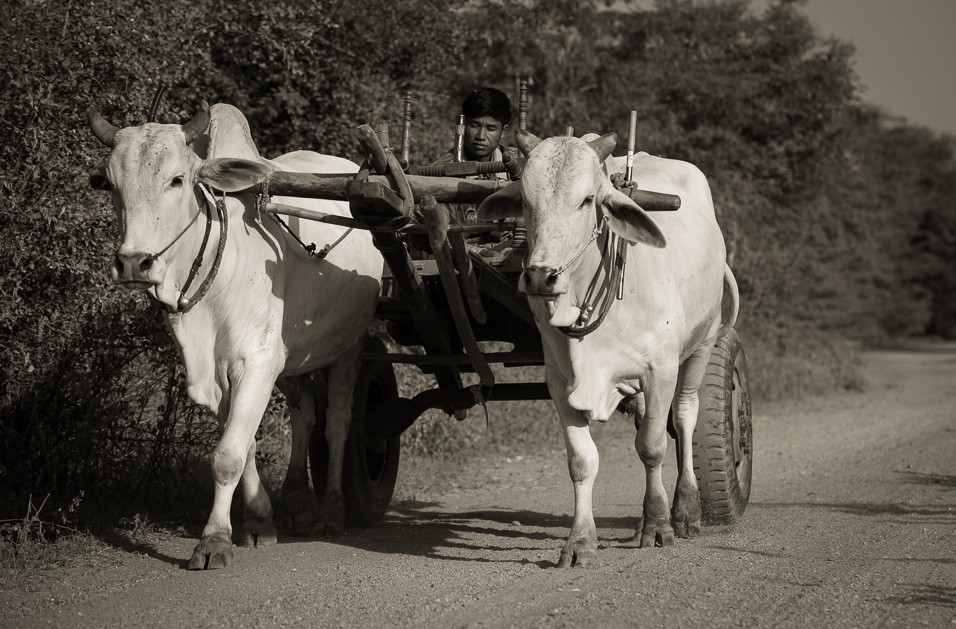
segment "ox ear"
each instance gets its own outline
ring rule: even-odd
[[[242,190],[261,182],[271,175],[274,170],[273,166],[256,161],[234,158],[214,158],[204,162],[198,174],[198,180],[224,192],[234,192]]]
[[[602,207],[607,218],[610,230],[631,243],[642,243],[659,248],[664,248],[666,244],[666,238],[650,215],[639,206],[629,197],[613,187],[608,183],[604,191]]]
[[[477,212],[478,218],[482,220],[495,220],[522,216],[523,210],[521,187],[521,181],[515,181],[486,198],[480,205]]]

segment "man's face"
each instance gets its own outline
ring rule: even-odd
[[[464,148],[468,158],[478,161],[488,161],[500,143],[501,137],[506,127],[501,121],[489,116],[477,117],[479,118],[465,117]]]

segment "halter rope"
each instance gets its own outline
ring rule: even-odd
[[[228,214],[225,207],[225,193],[218,199],[203,183],[198,184],[202,194],[202,207],[179,234],[163,249],[147,258],[147,260],[155,260],[168,251],[189,229],[196,221],[201,213],[206,212],[206,224],[202,242],[181,290],[176,309],[168,308],[172,312],[187,313],[206,293],[217,275],[225,245],[228,228]],[[215,205],[220,222],[220,236],[215,258],[209,272],[191,299],[185,295],[202,266],[204,254],[211,233],[212,219],[209,204]]]
[[[579,339],[594,331],[602,324],[615,300],[611,295],[615,293],[618,300],[623,299],[623,273],[626,262],[627,250],[627,242],[608,230],[608,235],[601,253],[601,262],[598,266],[585,294],[578,320],[570,326],[557,327],[561,332],[572,338]],[[609,270],[608,280],[597,318],[591,321],[591,316],[597,304],[590,303],[595,293],[602,268],[616,244],[616,251]],[[599,236],[607,225],[607,217],[603,218],[595,227],[590,238],[581,250],[558,270],[556,274],[566,271],[588,248]]]

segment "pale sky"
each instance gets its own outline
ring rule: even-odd
[[[852,42],[857,48],[855,68],[865,89],[862,96],[865,101],[879,106],[887,112],[956,137],[956,0],[808,0],[801,10],[810,17],[821,35]],[[767,5],[769,0],[754,0],[753,6],[758,10]]]

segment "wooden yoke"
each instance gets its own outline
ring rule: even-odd
[[[355,132],[357,139],[368,154],[369,163],[376,174],[388,176],[388,184],[357,177],[348,181],[345,187],[345,195],[350,204],[353,217],[371,227],[387,223],[396,226],[400,226],[411,221],[414,209],[414,197],[405,173],[394,154],[382,144],[382,139],[387,139],[387,128],[380,127],[378,133],[368,125],[361,125]]]

